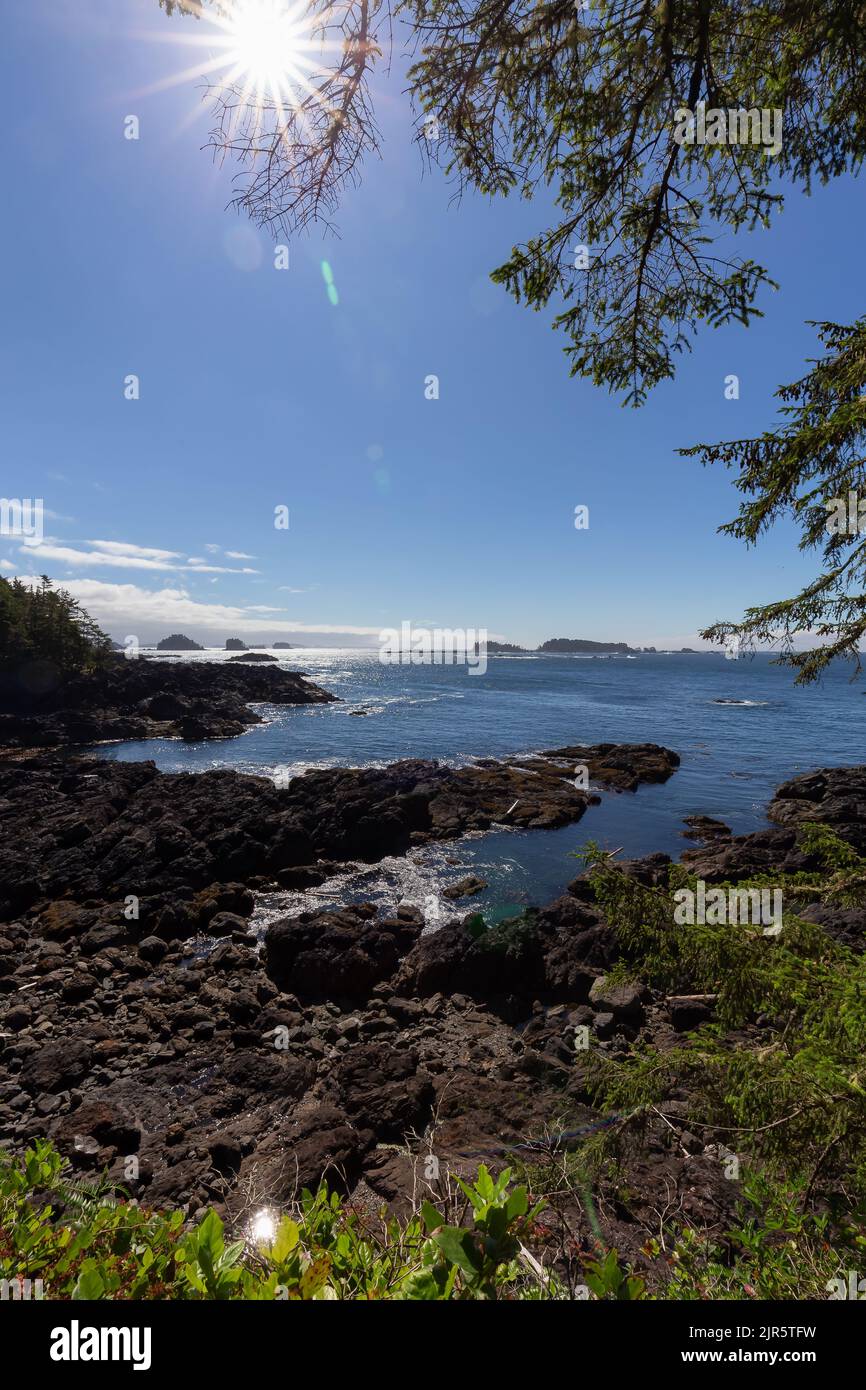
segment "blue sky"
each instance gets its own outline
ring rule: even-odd
[[[0,540],[2,574],[46,572],[78,594],[112,635],[150,641],[174,629],[220,645],[227,636],[357,644],[402,621],[474,628],[530,644],[562,634],[658,645],[696,645],[699,626],[793,591],[815,568],[782,526],[752,552],[714,532],[738,506],[730,475],[677,457],[676,446],[757,432],[771,421],[775,385],[796,378],[817,346],[807,318],[851,320],[863,309],[858,284],[863,201],[847,179],[806,198],[791,194],[772,231],[757,233],[754,253],[782,285],[761,300],[768,316],[749,329],[704,330],[677,375],[636,412],[587,382],[570,379],[552,316],[520,309],[486,277],[514,245],[542,225],[544,210],[513,200],[452,199],[443,176],[423,174],[399,68],[375,84],[384,158],[367,162],[362,186],[343,199],[338,238],[314,232],[292,246],[289,271],[273,269],[273,240],[227,210],[233,170],[203,151],[210,123],[195,82],[148,91],[189,62],[189,53],[148,36],[190,31],[195,21],[165,18],[154,0],[13,0],[4,10],[5,208],[0,230],[3,270],[1,495],[44,498],[49,538],[29,555],[12,537]],[[340,303],[328,302],[321,260],[331,265]],[[724,400],[726,374],[740,376],[740,401]],[[124,377],[140,376],[140,400],[124,400]],[[140,140],[122,138],[127,114],[140,117]],[[577,504],[590,506],[590,530],[574,530]],[[425,376],[440,377],[440,399],[425,400]],[[291,510],[287,532],[272,525],[278,504]]]

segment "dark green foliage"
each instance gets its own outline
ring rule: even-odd
[[[783,890],[783,922],[780,936],[766,937],[760,925],[676,923],[673,890],[695,884],[678,865],[671,868],[671,889],[648,889],[625,876],[607,857],[589,850],[596,896],[616,930],[627,964],[621,967],[667,993],[715,993],[717,1022],[686,1038],[682,1045],[662,1052],[647,1046],[621,1062],[601,1062],[594,1077],[595,1096],[607,1107],[618,1109],[650,1102],[663,1110],[664,1098],[683,1086],[690,1097],[690,1122],[709,1140],[720,1141],[771,1174],[803,1184],[805,1199],[835,1204],[866,1206],[866,957],[835,943],[824,929],[796,918],[796,903],[811,895],[838,902],[866,870],[866,862],[824,827],[809,829],[812,847],[822,846],[829,867],[824,875],[764,878],[759,886],[774,882]]]
[[[676,1231],[667,1258],[671,1276],[664,1290],[664,1298],[691,1301],[703,1299],[827,1300],[834,1280],[849,1270],[862,1268],[866,1240],[860,1219],[831,1218],[830,1212],[804,1208],[804,1197],[808,1198],[806,1179],[778,1181],[760,1173],[744,1173],[738,1220],[722,1238],[711,1238],[691,1225]],[[661,1254],[658,1239],[648,1241],[648,1254]]]
[[[47,576],[42,576],[40,584],[32,589],[17,578],[10,582],[0,578],[0,672],[14,672],[32,662],[48,662],[64,673],[75,673],[90,670],[104,662],[110,653],[110,640],[69,593],[61,589],[55,590]]]
[[[161,1215],[107,1193],[103,1185],[86,1186],[69,1178],[67,1164],[47,1141],[39,1141],[19,1160],[0,1152],[0,1279],[41,1279],[48,1299],[457,1300],[561,1297],[556,1280],[520,1259],[523,1237],[540,1208],[530,1209],[525,1188],[511,1187],[508,1170],[494,1180],[482,1164],[474,1184],[459,1182],[470,1218],[466,1225],[452,1225],[428,1200],[420,1213],[402,1219],[354,1211],[323,1186],[315,1194],[305,1191],[293,1210],[281,1216],[268,1243],[255,1240],[244,1230],[231,1242],[217,1213],[210,1209],[201,1221],[185,1229],[181,1211]],[[610,1281],[623,1281],[615,1257],[608,1261]]]
[[[866,317],[847,327],[831,323],[816,324],[824,353],[802,379],[778,389],[781,422],[756,438],[693,447],[680,452],[739,471],[734,484],[745,497],[737,517],[719,530],[753,545],[775,521],[789,517],[800,527],[800,550],[820,550],[823,561],[822,572],[795,596],[748,609],[740,622],[717,622],[701,634],[714,642],[736,635],[746,648],[765,642],[784,649],[780,661],[796,669],[798,683],[814,680],[834,657],[845,656],[860,666],[858,645],[866,631],[866,535],[859,532],[858,502],[862,499],[866,534]],[[826,640],[804,651],[791,651],[791,642],[798,633]],[[840,527],[832,499],[844,505],[846,525]],[[856,523],[852,534],[848,522]]]
[[[549,228],[528,239],[493,275],[519,300],[536,309],[564,300],[556,325],[568,335],[571,370],[638,402],[652,385],[673,376],[676,354],[687,348],[698,323],[748,322],[757,312],[758,291],[772,282],[766,269],[747,256],[737,255],[719,234],[765,225],[782,203],[784,182],[808,189],[859,165],[866,142],[866,12],[854,1],[817,7],[803,0],[674,3],[670,0],[602,0],[582,6],[571,0],[416,0],[406,6],[423,48],[411,74],[418,105],[436,116],[443,134],[444,163],[460,183],[488,193],[543,199],[550,188],[558,214]],[[700,101],[721,109],[760,108],[783,111],[782,149],[772,158],[758,144],[680,145],[674,139],[675,113]],[[575,269],[574,246],[590,247],[589,269]]]
[[[785,183],[805,190],[858,167],[866,144],[866,13],[856,0],[816,6],[809,0],[688,0],[592,0],[359,0],[345,21],[320,0],[308,0],[310,27],[337,28],[344,42],[329,120],[297,123],[293,114],[243,89],[243,79],[216,92],[219,125],[211,144],[242,162],[236,206],[280,234],[318,219],[330,222],[340,190],[356,181],[362,156],[379,145],[368,80],[392,39],[394,18],[402,20],[415,60],[409,74],[422,148],[464,187],[490,195],[516,194],[554,209],[553,224],[514,249],[492,277],[533,310],[559,304],[555,326],[564,331],[572,370],[638,403],[652,386],[674,375],[675,356],[688,348],[699,323],[750,322],[762,287],[773,284],[766,269],[719,235],[764,226],[782,203]],[[783,111],[782,147],[771,157],[760,144],[679,144],[674,136],[678,111],[703,101],[711,109]],[[165,10],[208,14],[195,0],[159,0]],[[255,106],[262,131],[258,141],[236,131]],[[575,269],[575,245],[592,251],[587,269]],[[426,141],[423,126],[428,116],[438,122],[435,140]]]

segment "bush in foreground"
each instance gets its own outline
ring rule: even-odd
[[[11,1297],[16,1279],[42,1280],[45,1297],[53,1299],[447,1300],[542,1299],[562,1297],[560,1285],[528,1252],[522,1243],[540,1208],[531,1208],[525,1187],[511,1187],[508,1169],[494,1179],[482,1164],[473,1185],[458,1181],[472,1214],[466,1225],[451,1225],[428,1200],[407,1219],[360,1214],[323,1186],[315,1194],[305,1191],[293,1210],[282,1215],[264,1240],[254,1234],[228,1242],[221,1217],[213,1209],[191,1229],[184,1229],[184,1213],[159,1214],[69,1177],[67,1163],[47,1141],[37,1141],[21,1160],[0,1154],[0,1278],[9,1281]],[[615,1254],[588,1270],[587,1278],[600,1296],[636,1297],[642,1286],[621,1272]]]

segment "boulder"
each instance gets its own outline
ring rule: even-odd
[[[21,1070],[21,1082],[31,1094],[53,1093],[62,1091],[81,1082],[88,1075],[92,1062],[92,1046],[84,1040],[71,1038],[62,1041],[42,1043],[37,1050],[26,1057]]]
[[[363,999],[369,997],[375,985],[392,977],[401,959],[419,938],[423,925],[421,914],[415,911],[408,917],[375,920],[375,911],[367,904],[335,912],[323,911],[280,920],[269,927],[265,939],[265,958],[267,973],[281,989],[289,990],[300,998]]]
[[[642,1000],[642,987],[626,983],[618,984],[609,983],[607,977],[603,976],[595,980],[589,992],[589,998],[594,1007],[604,1013],[610,1013],[617,1022],[626,1022],[637,1025],[644,1021],[644,1010]]]

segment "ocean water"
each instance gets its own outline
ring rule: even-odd
[[[298,649],[278,654],[286,668],[300,670],[339,697],[340,703],[317,707],[255,706],[266,721],[236,739],[191,744],[166,739],[101,746],[99,756],[128,760],[153,759],[162,770],[194,774],[218,766],[264,775],[299,775],[309,768],[382,765],[403,757],[437,758],[451,764],[578,743],[659,742],[679,753],[682,765],[664,786],[646,786],[633,793],[609,793],[575,825],[551,832],[495,830],[344,874],[311,892],[278,895],[262,908],[263,915],[349,900],[417,903],[433,926],[449,908],[440,895],[446,884],[471,872],[488,881],[487,891],[470,901],[491,920],[557,895],[582,866],[572,857],[590,838],[629,857],[662,849],[676,858],[690,842],[681,837],[685,815],[704,814],[723,819],[739,834],[766,824],[765,807],[778,783],[810,768],[866,762],[864,682],[851,682],[851,666],[839,663],[815,687],[795,688],[791,673],[764,655],[728,660],[721,654],[646,654],[610,658],[540,655],[489,657],[486,674],[472,674],[463,666],[383,666],[375,652],[346,649]],[[222,660],[227,654],[209,650],[173,660]]]

